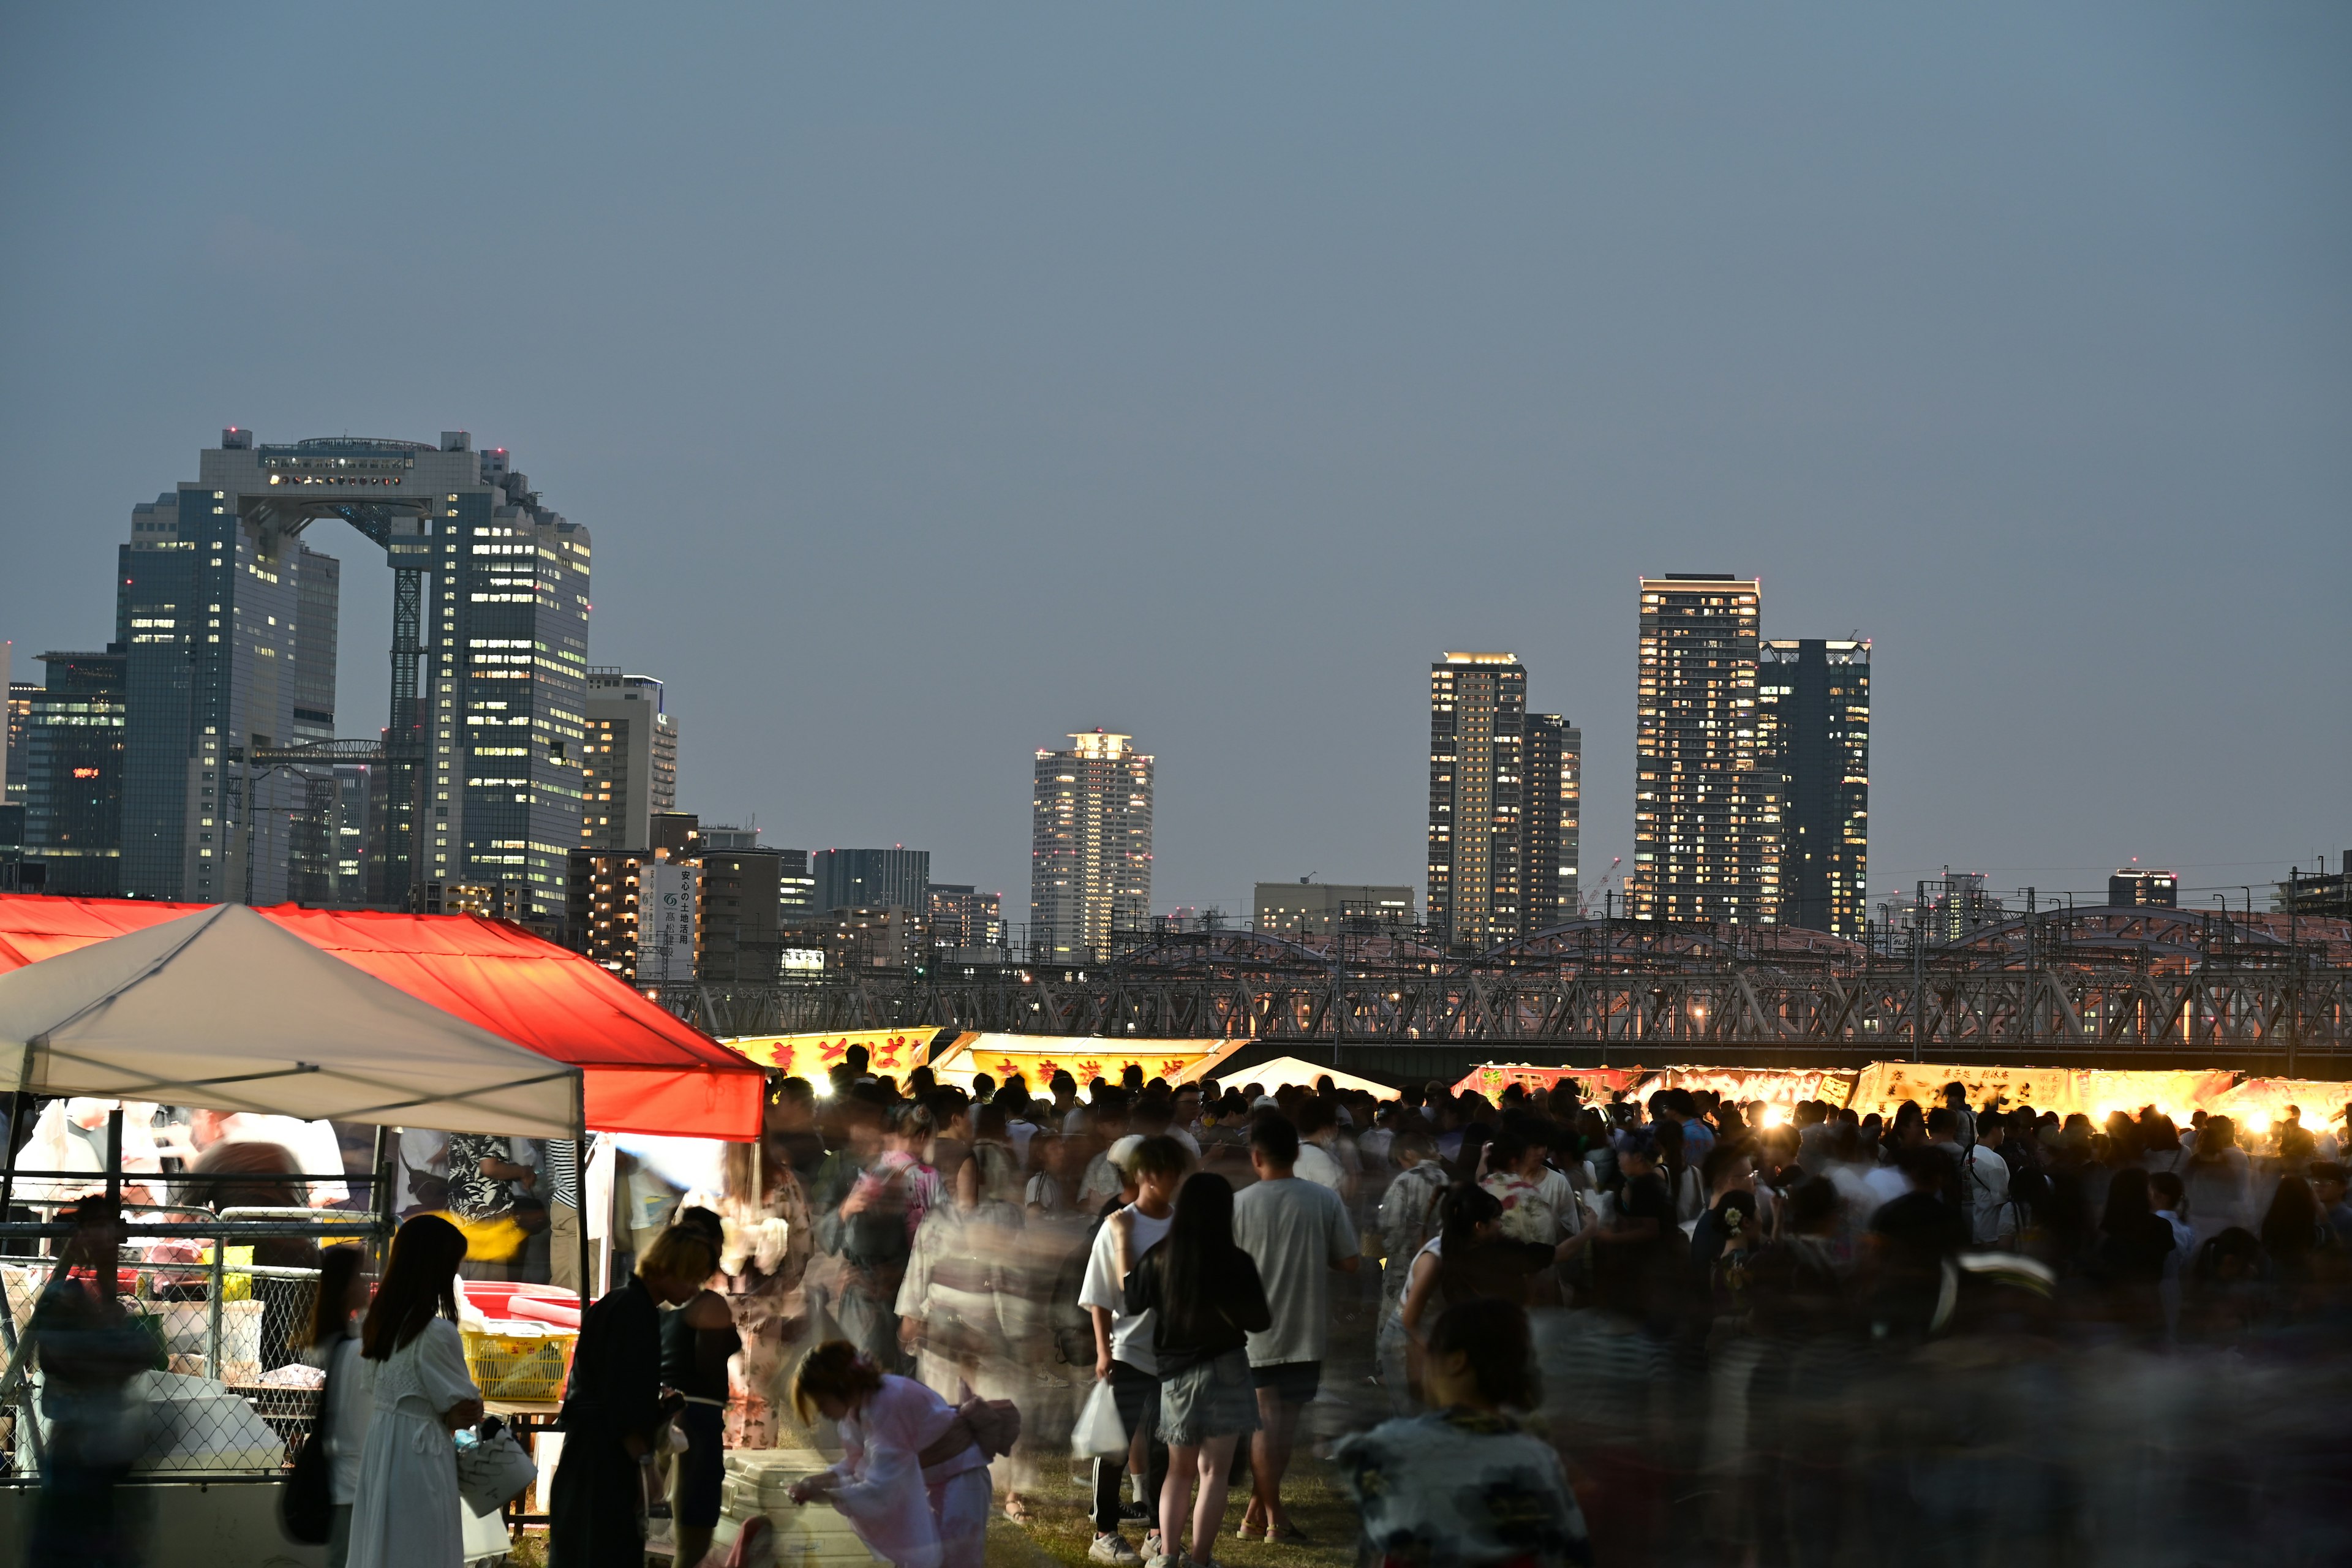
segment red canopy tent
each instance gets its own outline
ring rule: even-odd
[[[763,1071],[650,1001],[583,956],[554,946],[511,924],[465,915],[428,915],[311,910],[289,905],[256,911],[319,948],[429,1004],[526,1048],[583,1068],[586,1119],[591,1130],[743,1140],[758,1137],[764,1088]],[[185,914],[202,904],[0,894],[0,973]]]

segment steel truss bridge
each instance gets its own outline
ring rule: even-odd
[[[1248,931],[1163,931],[1128,943],[1099,967],[954,964],[933,972],[847,970],[781,985],[669,987],[662,1001],[719,1035],[908,1027],[1055,1036],[1248,1038],[1367,1065],[1389,1058],[1405,1071],[1463,1057],[1634,1063],[1818,1064],[1890,1058],[2122,1066],[2179,1063],[2352,1078],[2352,921],[2108,906],[2032,914],[1975,931],[1961,942],[1888,956],[1832,936],[1789,929],[1585,920],[1469,958],[1449,957],[1412,937],[1361,933],[1311,943]]]

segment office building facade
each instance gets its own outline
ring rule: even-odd
[[[5,797],[6,804],[24,805],[27,786],[27,770],[29,765],[28,733],[33,700],[42,688],[37,680],[11,679],[5,684]]]
[[[52,652],[40,655],[48,673],[31,700],[25,736],[27,757],[22,858],[45,864],[44,887],[51,894],[111,898],[120,894],[126,705],[126,658],[120,652]]]
[[[1030,948],[1044,963],[1094,963],[1109,952],[1113,931],[1142,928],[1150,914],[1152,861],[1153,757],[1133,749],[1131,735],[1099,731],[1072,734],[1070,749],[1037,751],[1033,778],[1033,852]]]
[[[1289,936],[1329,936],[1350,925],[1412,927],[1414,923],[1415,892],[1411,886],[1322,884],[1301,879],[1294,882],[1256,882],[1254,893],[1254,926],[1257,931]]]
[[[898,847],[887,848],[828,849],[815,852],[811,858],[811,873],[814,879],[815,908],[819,912],[845,908],[904,907],[920,912],[927,909],[929,882],[929,852]]]
[[[650,815],[676,811],[677,795],[678,727],[676,719],[666,710],[664,682],[652,677],[626,674],[616,668],[599,668],[589,671],[586,707],[587,741],[583,750],[582,846],[598,848],[643,848],[651,843]]]
[[[821,912],[816,899],[816,879],[811,866],[812,855],[808,850],[781,848],[776,851],[779,857],[778,915],[780,926],[788,926]]]
[[[691,859],[699,869],[696,973],[702,981],[770,984],[778,978],[782,948],[778,894],[782,856],[781,851],[754,846],[714,847],[712,837],[734,836],[728,829],[712,829]]]
[[[1000,894],[978,891],[974,886],[933,884],[928,889],[928,921],[930,947],[968,953],[974,950],[1001,950],[1006,942]]]
[[[1760,592],[1758,583],[1724,574],[1671,574],[1642,580],[1638,661],[1634,867],[1629,894],[1634,919],[1774,924],[1780,917],[1780,780],[1759,762],[1757,713]]]
[[[1426,836],[1427,920],[1436,940],[1459,950],[1481,950],[1532,933],[1573,915],[1575,908],[1580,785],[1580,731],[1559,716],[1528,712],[1526,670],[1514,653],[1449,651],[1432,665],[1430,679],[1429,811]]]
[[[2172,872],[2126,868],[2117,869],[2108,879],[2107,901],[2111,906],[2177,909],[2179,903],[2177,875]]]
[[[1580,910],[1580,795],[1581,731],[1559,715],[1533,714],[1528,716],[1526,736],[1528,781],[1526,826],[1527,911],[1522,922],[1522,934],[1531,934],[1576,918]]]
[[[341,563],[305,546],[308,530],[344,522],[384,552],[394,574],[394,671],[383,742],[382,901],[399,907],[414,882],[514,881],[541,916],[562,911],[568,852],[578,844],[590,560],[589,535],[544,506],[502,448],[478,452],[467,432],[444,432],[439,444],[341,437],[269,446],[234,427],[199,458],[199,479],[134,510],[131,542],[124,548],[117,617],[131,660],[125,889],[142,897],[247,900],[257,769],[312,760],[287,754],[332,733],[333,650]]]
[[[1860,639],[1772,639],[1760,644],[1755,719],[1759,767],[1776,782],[1780,794],[1780,922],[1860,940],[1866,932],[1871,644]]]

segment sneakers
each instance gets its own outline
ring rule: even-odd
[[[1150,1521],[1158,1517],[1155,1510],[1140,1502],[1130,1501],[1121,1504],[1119,1510],[1119,1518],[1124,1521],[1142,1522]]]
[[[1143,1559],[1119,1533],[1115,1531],[1106,1534],[1097,1533],[1087,1552],[1088,1561],[1118,1568],[1141,1568]]]
[[[1154,1528],[1146,1532],[1142,1554],[1148,1568],[1154,1564],[1168,1563],[1171,1555],[1163,1550],[1160,1530]]]

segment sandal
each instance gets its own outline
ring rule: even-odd
[[[1002,1510],[1003,1516],[1009,1521],[1016,1524],[1026,1525],[1034,1521],[1033,1516],[1024,1500],[1017,1495],[1009,1496]]]
[[[1271,1542],[1304,1546],[1315,1545],[1313,1539],[1298,1529],[1295,1522],[1286,1521],[1278,1532],[1270,1527],[1266,1532],[1265,1539]]]

